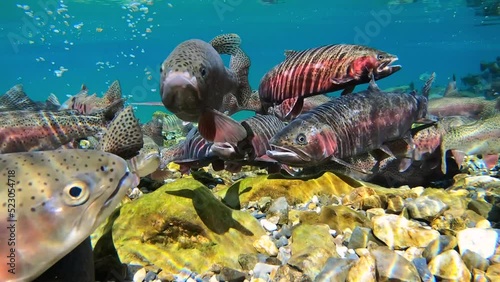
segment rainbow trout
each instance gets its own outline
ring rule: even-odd
[[[0,180],[2,184],[0,188],[0,213],[1,217],[0,240],[0,255],[2,262],[0,266],[0,281],[12,282],[33,280],[86,239],[114,210],[128,190],[138,185],[138,176],[129,172],[126,161],[114,154],[91,150],[59,150],[57,151],[48,151],[13,153],[0,155]]]
[[[184,121],[198,122],[199,131],[202,136],[209,141],[224,142],[238,142],[246,137],[245,130],[239,123],[222,113],[226,107],[223,103],[227,95],[233,95],[239,101],[239,105],[244,105],[251,94],[251,90],[248,81],[248,73],[250,65],[250,60],[240,47],[241,40],[237,34],[226,34],[214,38],[210,43],[197,39],[193,39],[182,42],[170,53],[161,66],[161,77],[160,90],[163,106]],[[220,54],[227,54],[231,55],[230,69],[225,67]]]
[[[450,149],[459,167],[461,166],[465,155],[471,155],[482,154],[488,168],[490,169],[498,163],[498,155],[500,152],[500,113],[495,116],[487,119],[477,121],[473,123],[460,126],[453,128],[443,135],[441,144],[442,160],[442,164],[441,168],[443,173],[446,173],[447,169],[445,160],[447,151]]]
[[[86,115],[95,113],[99,112],[113,104],[120,104],[120,106],[123,106],[125,101],[122,97],[121,87],[120,86],[119,81],[115,80],[110,86],[102,98],[97,97],[96,94],[88,95],[88,90],[86,86],[82,85],[81,91],[77,94],[71,97],[61,105],[60,109],[64,110],[68,109],[77,111],[78,113]]]
[[[310,111],[300,115],[272,138],[270,142],[272,149],[267,152],[268,156],[282,163],[297,167],[316,166],[332,161],[365,173],[367,171],[352,165],[342,160],[343,159],[379,149],[393,157],[393,153],[384,145],[388,142],[399,139],[405,139],[407,143],[412,144],[410,132],[413,123],[423,119],[426,115],[428,91],[424,91],[425,95],[417,96],[414,91],[412,94],[387,92],[382,92],[372,79],[367,90],[351,95],[345,95],[324,104]],[[427,85],[426,89],[430,88],[431,80]]]
[[[282,103],[288,100],[289,104],[293,105],[287,116],[295,117],[302,111],[303,99],[310,96],[331,92],[344,89],[343,94],[351,93],[356,85],[370,82],[371,75],[376,80],[386,77],[400,70],[401,66],[391,64],[397,60],[397,56],[372,48],[364,46],[343,44],[337,44],[308,49],[301,51],[285,51],[285,60],[266,73],[261,80],[259,87],[259,92],[264,112],[271,106]]]

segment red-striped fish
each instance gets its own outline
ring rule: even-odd
[[[427,105],[427,97],[412,94],[389,92],[382,92],[372,80],[367,91],[363,91],[352,95],[345,95],[324,104],[299,116],[273,137],[269,144],[274,148],[266,153],[271,157],[282,163],[300,167],[321,165],[333,161],[357,170],[364,171],[342,160],[349,157],[358,155],[379,149],[393,156],[385,144],[390,141],[404,138],[411,144],[410,131],[413,123],[423,119],[426,115]]]
[[[340,44],[336,45],[330,45],[299,51],[285,51],[286,59],[271,70],[262,78],[259,88],[259,93],[264,109],[288,100],[294,105],[290,113],[294,117],[302,111],[303,98],[344,89],[343,94],[352,92],[356,85],[369,82],[371,75],[377,80],[388,76],[401,69],[400,65],[390,65],[397,60],[397,56],[373,48],[357,45]]]

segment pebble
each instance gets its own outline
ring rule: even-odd
[[[287,264],[291,257],[291,247],[289,246],[279,247],[279,253],[277,257],[283,264]]]
[[[473,228],[468,228],[458,232],[456,237],[457,237],[459,249],[462,256],[466,250],[470,250],[475,252],[482,257],[486,259],[490,258],[495,252],[497,244],[498,234],[495,230],[491,229]]]
[[[246,273],[233,269],[225,267],[223,267],[221,271],[217,276],[220,282],[221,281],[241,282],[245,281]]]
[[[416,199],[407,202],[406,207],[408,210],[410,216],[415,219],[424,219],[429,221],[431,220],[440,214],[446,209],[448,208],[447,205],[437,198],[427,196],[423,196]]]
[[[265,253],[271,256],[277,256],[278,254],[278,249],[276,246],[272,241],[268,235],[263,235],[257,240],[253,243],[253,245],[258,252],[261,253]]]
[[[278,265],[274,265],[262,263],[257,263],[253,269],[253,277],[259,278],[265,280],[265,281],[269,281],[269,276],[273,271],[275,272],[277,271],[279,267]]]
[[[273,223],[266,219],[262,219],[260,222],[261,226],[265,229],[270,232],[277,230],[277,225]]]
[[[146,269],[144,268],[142,268],[134,274],[133,278],[133,282],[143,282],[146,276]]]
[[[289,244],[289,240],[284,236],[283,236],[279,238],[276,243],[276,247],[279,248],[285,246]]]

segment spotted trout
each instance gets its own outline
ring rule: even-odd
[[[425,119],[427,106],[427,96],[404,93],[382,92],[372,79],[367,90],[351,95],[345,95],[324,104],[308,112],[301,114],[270,140],[271,148],[267,153],[270,157],[282,163],[300,167],[320,165],[332,161],[357,170],[364,171],[342,160],[346,158],[379,149],[389,154],[393,155],[385,145],[387,142],[398,139],[405,139],[411,144],[410,131],[413,123]]]
[[[447,151],[451,150],[453,156],[459,167],[461,166],[465,155],[472,155],[481,154],[487,165],[490,169],[498,163],[498,155],[500,152],[500,113],[495,116],[487,119],[477,121],[473,123],[467,124],[450,129],[447,133],[443,135],[441,143],[442,161],[441,169],[444,174],[447,170],[445,160]]]
[[[2,184],[0,188],[0,213],[1,217],[0,240],[0,256],[2,260],[0,264],[0,281],[14,282],[19,281],[30,281],[38,276],[81,243],[106,219],[119,203],[129,188],[135,187],[138,183],[137,176],[129,172],[126,161],[116,155],[94,150],[59,150],[57,151],[48,151],[13,153],[0,155],[0,180]]]
[[[259,87],[259,92],[264,112],[268,107],[288,101],[293,106],[287,115],[296,116],[302,111],[303,99],[310,96],[336,91],[344,89],[343,94],[351,93],[356,85],[369,82],[372,75],[377,80],[388,76],[400,70],[402,66],[390,64],[398,60],[397,56],[372,48],[364,46],[343,44],[337,44],[308,49],[301,51],[285,51],[285,60],[266,73],[261,80]]]
[[[241,40],[237,34],[226,34],[214,38],[210,43],[197,39],[193,39],[182,42],[170,53],[161,66],[161,76],[160,91],[163,105],[183,121],[198,122],[199,131],[202,136],[209,141],[224,142],[238,142],[247,136],[243,127],[237,122],[221,112],[225,109],[223,102],[228,94],[237,98],[241,105],[245,104],[245,100],[252,94],[248,81],[248,72],[250,65],[250,60],[240,47]],[[225,67],[220,54],[231,54],[230,68]]]

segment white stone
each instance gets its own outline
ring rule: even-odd
[[[262,219],[260,222],[261,226],[265,229],[270,232],[277,230],[277,225],[273,223],[266,219]]]
[[[141,282],[145,279],[146,275],[146,270],[145,268],[141,268],[141,269],[137,271],[134,275],[133,280],[135,282]]]
[[[473,228],[468,228],[458,232],[456,237],[457,237],[459,249],[461,256],[467,249],[479,254],[482,257],[486,259],[490,258],[495,252],[498,237],[498,233],[493,229]]]

